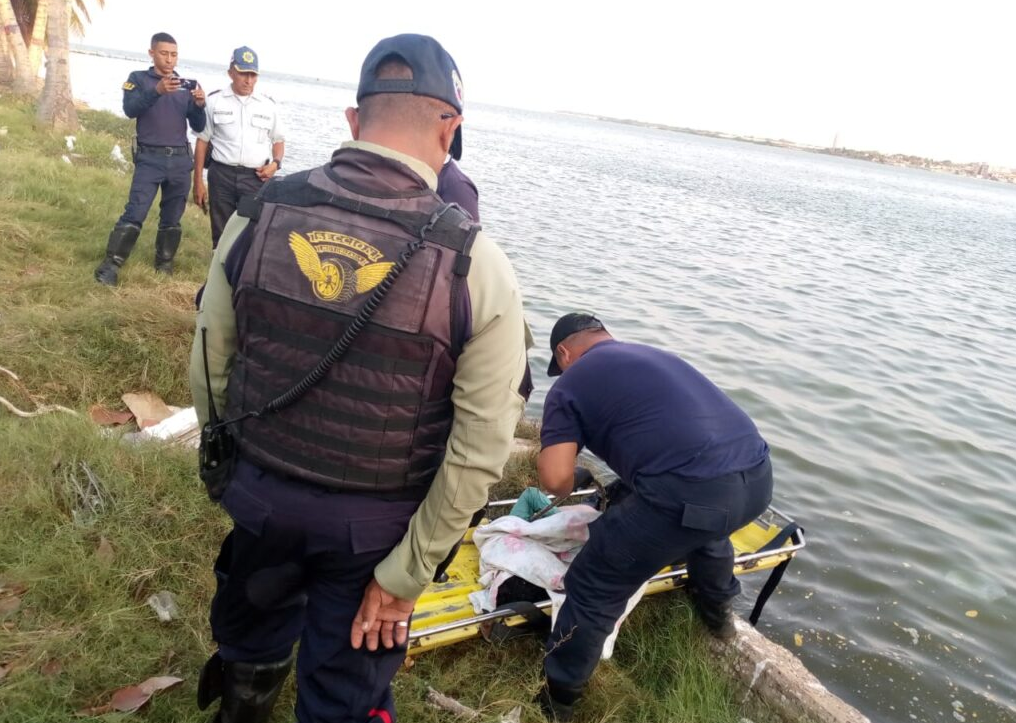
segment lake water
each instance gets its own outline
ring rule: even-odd
[[[704,371],[750,413],[773,449],[777,505],[807,528],[809,547],[792,565],[759,624],[766,635],[794,650],[829,688],[877,721],[1016,721],[1016,586],[1006,557],[1016,524],[1016,186],[554,114],[476,105],[467,109],[463,167],[480,187],[482,224],[512,258],[525,293],[526,312],[538,341],[532,356],[538,387],[527,413],[538,417],[547,390],[548,331],[559,313],[577,308],[594,309],[617,337],[669,347]],[[341,111],[353,102],[352,87],[264,74],[258,87],[279,100],[288,128],[286,171],[318,165],[349,135]],[[120,112],[121,82],[141,63],[73,54],[74,95],[94,106]],[[199,64],[179,68],[211,90],[228,83],[224,69]],[[745,591],[754,592],[762,581],[750,580]],[[738,609],[751,609],[747,594]]]

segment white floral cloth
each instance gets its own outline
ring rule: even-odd
[[[472,540],[480,552],[479,583],[485,587],[468,595],[476,613],[495,610],[498,589],[509,577],[516,576],[548,590],[552,604],[552,621],[556,621],[557,613],[565,599],[564,577],[570,564],[576,557],[589,536],[588,525],[600,516],[600,512],[587,505],[580,504],[558,508],[560,513],[531,522],[521,518],[508,515],[476,528]],[[645,583],[628,602],[626,609],[605,643],[602,658],[607,659],[612,655],[614,644],[620,625],[644,594]]]

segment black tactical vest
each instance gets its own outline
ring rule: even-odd
[[[422,499],[442,462],[453,419],[452,382],[458,355],[470,331],[470,310],[466,284],[470,249],[479,227],[455,208],[442,215],[341,360],[296,402],[278,412],[244,420],[236,431],[242,454],[263,467],[337,490],[401,499]],[[239,342],[228,384],[227,418],[235,418],[258,409],[299,382],[326,355],[409,244],[445,204],[405,165],[359,149],[338,150],[329,165],[269,183],[250,212],[253,237],[233,292]]]

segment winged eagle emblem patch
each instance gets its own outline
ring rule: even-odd
[[[359,239],[334,232],[314,231],[304,236],[294,231],[289,234],[289,246],[302,273],[311,283],[313,292],[320,300],[345,302],[357,295],[370,291],[382,281],[395,263],[384,261],[384,255],[373,246]]]

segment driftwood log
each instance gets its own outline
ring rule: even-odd
[[[457,717],[467,720],[474,720],[480,717],[480,713],[454,699],[428,687],[427,701],[431,706],[451,713]],[[521,712],[521,706],[517,706],[500,718],[500,723],[519,723]]]
[[[429,686],[426,701],[432,706],[468,720],[478,718],[479,712],[462,704],[458,701],[437,691]]]
[[[711,647],[735,681],[742,689],[746,700],[753,695],[787,723],[811,721],[818,723],[871,723],[866,716],[833,694],[787,649],[770,641],[745,621],[736,619],[737,637],[728,642],[711,639]]]

